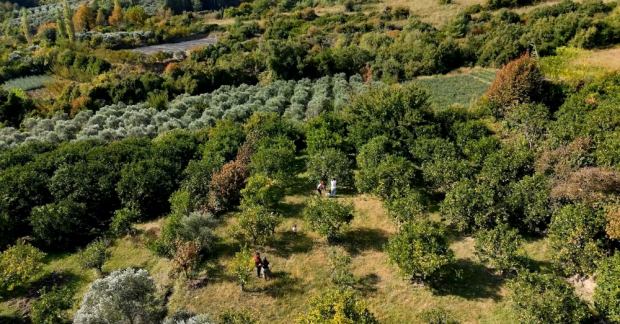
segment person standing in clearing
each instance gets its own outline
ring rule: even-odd
[[[318,183],[317,189],[319,197],[322,197],[322,194],[325,189],[325,186],[323,181],[320,181],[319,185]]]
[[[260,257],[260,254],[257,250],[254,256],[254,260],[257,272],[257,276],[260,280],[261,275],[261,271],[263,264],[262,266],[262,261]]]
[[[335,178],[332,178],[330,186],[330,196],[335,199],[336,191],[337,182]]]
[[[266,257],[265,257],[262,262],[263,276],[265,280],[266,282],[268,276],[270,280],[272,277],[271,271],[269,267],[270,262],[268,261]]]
[[[292,228],[293,235],[296,236],[297,234],[297,226],[295,223]]]

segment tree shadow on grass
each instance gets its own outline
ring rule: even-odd
[[[389,236],[388,232],[381,229],[369,228],[357,228],[347,231],[343,236],[340,245],[350,254],[354,256],[364,251],[368,250],[381,251],[384,245],[388,242]]]
[[[272,278],[267,282],[266,286],[260,287],[252,287],[247,289],[248,292],[257,293],[263,293],[273,298],[278,298],[289,297],[294,294],[299,294],[303,292],[301,285],[301,279],[293,277],[288,273],[279,271],[272,273]]]
[[[377,290],[377,285],[380,281],[380,277],[375,273],[371,273],[359,278],[357,282],[354,284],[353,288],[358,291],[363,295],[361,296],[367,296],[376,292]]]
[[[302,218],[303,216],[303,211],[304,209],[307,205],[306,201],[301,201],[303,202],[290,202],[280,203],[278,207],[278,212],[285,218]]]
[[[488,269],[481,264],[468,260],[458,260],[455,266],[455,270],[460,273],[460,277],[456,276],[449,276],[439,281],[433,282],[430,287],[436,295],[454,295],[469,299],[490,299],[497,300],[501,299],[500,291],[505,279],[501,276]]]
[[[314,243],[313,239],[304,233],[300,231],[296,236],[291,232],[287,232],[279,234],[273,241],[271,245],[273,250],[271,253],[279,257],[285,258],[289,258],[292,254],[307,253],[313,248]]]

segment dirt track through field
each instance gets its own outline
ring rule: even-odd
[[[162,44],[150,46],[140,47],[132,50],[138,52],[145,54],[152,54],[161,51],[187,51],[192,48],[215,44],[217,40],[216,38],[204,38],[202,39],[192,40],[183,42]]]

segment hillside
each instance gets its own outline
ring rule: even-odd
[[[459,0],[448,1],[356,0],[155,1],[69,0],[0,5],[0,193],[0,324],[500,324],[584,324],[620,322],[620,171],[620,60],[620,8],[617,1]]]

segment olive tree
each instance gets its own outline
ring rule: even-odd
[[[577,324],[582,323],[591,316],[589,309],[585,302],[576,296],[570,284],[562,278],[551,274],[533,273],[527,271],[522,273],[508,284],[512,291],[511,297],[515,309],[519,317],[519,322],[525,324],[537,324],[541,323],[556,324]]]
[[[89,289],[84,295],[80,308],[74,318],[74,324],[104,324],[113,323],[124,324],[151,323],[161,320],[165,312],[160,301],[156,296],[156,286],[148,271],[142,269],[138,270],[127,268],[128,269],[114,271],[108,276],[92,283]]]
[[[453,251],[449,248],[448,243],[445,237],[445,229],[443,225],[426,220],[425,221],[411,222],[405,223],[400,229],[396,235],[392,237],[384,247],[385,251],[388,255],[390,263],[397,264],[401,274],[409,278],[413,281],[420,280],[425,280],[431,278],[438,278],[446,274],[446,270],[456,261]]]
[[[344,204],[334,200],[318,198],[309,206],[304,211],[304,217],[312,229],[322,236],[326,238],[328,242],[336,242],[341,236],[341,230],[344,226],[349,224],[353,219],[353,206],[349,204]]]

